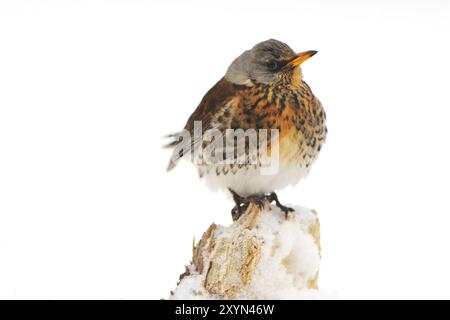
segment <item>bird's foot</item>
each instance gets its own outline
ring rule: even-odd
[[[231,212],[233,220],[234,221],[238,220],[244,213],[247,209],[250,204],[251,203],[256,204],[261,210],[264,206],[264,201],[266,200],[266,196],[264,195],[253,195],[246,197],[241,196],[231,189],[229,189],[232,195],[235,202],[235,206],[232,210]]]
[[[246,210],[248,206],[248,203],[246,203],[245,199],[246,198],[241,196],[233,190],[229,188],[229,190],[232,195],[233,199],[235,203],[235,207],[231,210],[231,213],[233,221],[237,221],[242,215]]]
[[[278,198],[275,192],[272,192],[268,194],[264,197],[269,201],[269,203],[275,202],[277,207],[281,209],[285,214],[286,220],[288,217],[289,212],[293,212],[296,211],[292,208],[282,205],[278,199]]]
[[[288,218],[289,212],[293,212],[296,211],[292,208],[282,205],[279,200],[275,192],[272,192],[268,194],[258,195],[253,195],[245,197],[241,196],[233,190],[229,189],[232,195],[235,202],[235,206],[231,212],[233,220],[234,221],[238,220],[244,213],[247,209],[250,203],[256,204],[260,209],[264,209],[264,203],[266,200],[270,203],[275,202],[276,206],[282,210],[285,214],[286,219]]]

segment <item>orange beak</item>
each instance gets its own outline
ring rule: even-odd
[[[307,51],[299,53],[288,63],[289,66],[294,67],[295,67],[301,64],[317,53],[317,51],[313,50],[309,50],[311,51]]]

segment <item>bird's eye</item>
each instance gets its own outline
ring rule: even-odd
[[[268,68],[268,69],[273,71],[278,69],[278,63],[274,60],[269,60],[269,62],[268,60],[266,64]]]

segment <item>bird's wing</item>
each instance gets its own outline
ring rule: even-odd
[[[201,134],[210,129],[217,129],[217,132],[223,132],[228,128],[230,123],[229,119],[233,119],[237,108],[232,103],[238,99],[240,91],[245,87],[234,84],[222,78],[207,92],[196,109],[189,118],[185,126],[184,131],[170,136],[175,140],[166,146],[175,148],[171,158],[167,170],[174,168],[180,159],[187,154],[186,150],[190,152],[201,145],[201,141],[202,137],[196,137],[194,130],[196,121],[201,121]],[[191,139],[187,139],[183,134],[189,133]]]
[[[242,90],[242,86],[236,85],[228,81],[224,78],[222,78],[206,93],[196,110],[195,110],[186,123],[185,129],[191,132],[194,130],[194,121],[202,121],[202,126],[203,132],[211,128],[213,118],[216,116],[219,111],[225,111],[229,103],[239,95],[240,90]]]

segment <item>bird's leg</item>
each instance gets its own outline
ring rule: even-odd
[[[233,221],[237,221],[240,217],[245,211],[248,206],[248,201],[247,203],[246,198],[241,196],[231,189],[229,189],[229,190],[233,197],[234,203],[235,201],[235,206],[232,210],[231,213]]]
[[[285,214],[285,216],[287,219],[289,212],[294,212],[295,210],[289,207],[287,207],[281,204],[275,192],[272,192],[267,195],[266,194],[266,198],[271,204],[271,202],[275,202],[277,207],[281,209]]]
[[[246,197],[241,196],[233,190],[229,188],[229,190],[232,195],[235,202],[235,206],[232,210],[231,212],[233,220],[234,221],[238,220],[247,209],[250,203],[253,203],[257,205],[262,209],[264,206],[264,201],[266,198],[265,194],[259,195],[253,195]]]
[[[253,203],[257,205],[258,205],[259,208],[262,209],[264,208],[264,202],[266,198],[264,194],[254,194],[256,195],[251,195],[245,198],[249,203]]]

